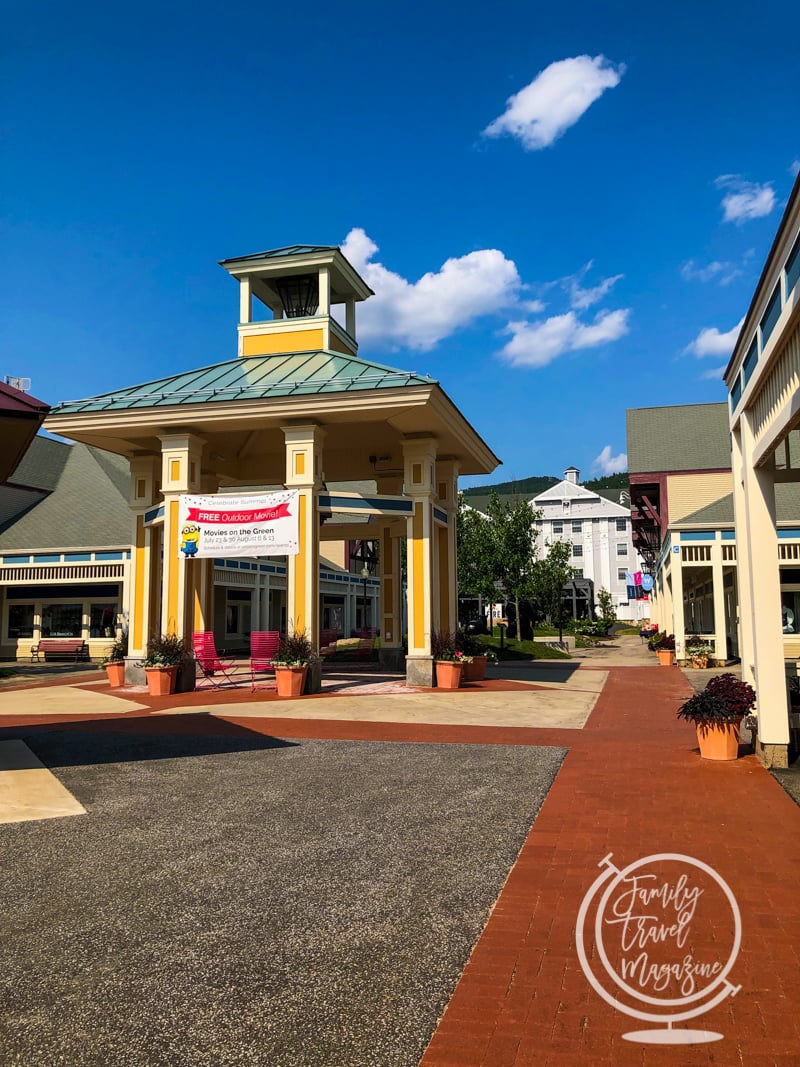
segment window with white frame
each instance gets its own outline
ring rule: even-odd
[[[572,533],[582,533],[582,522],[579,520],[572,520]]]
[[[617,572],[617,577],[619,581],[626,581],[627,572],[625,568],[619,568]]]
[[[572,545],[572,554],[574,558],[580,558],[583,554],[583,550],[581,545]]]
[[[563,522],[559,520],[554,520],[552,526],[553,534],[563,534]]]
[[[625,532],[627,529],[627,520],[624,518],[616,518],[616,530],[620,532]]]
[[[617,544],[617,557],[628,557],[628,547],[626,543],[622,542]]]

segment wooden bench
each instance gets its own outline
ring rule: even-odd
[[[43,638],[36,644],[31,646],[31,661],[35,662],[59,659],[65,659],[77,662],[89,659],[89,651],[86,642],[80,638]]]

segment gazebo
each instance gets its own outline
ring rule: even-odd
[[[213,560],[180,558],[179,504],[181,495],[246,492],[275,486],[298,491],[299,553],[287,557],[287,619],[317,642],[320,628],[319,559],[321,540],[365,539],[365,527],[379,546],[381,658],[396,663],[403,657],[401,540],[407,540],[407,681],[414,685],[432,685],[431,631],[455,628],[457,621],[455,538],[458,475],[490,474],[500,462],[434,379],[365,360],[357,353],[355,305],[373,294],[336,246],[293,246],[221,262],[241,287],[237,358],[55,407],[45,424],[52,432],[129,458],[131,474],[132,582],[129,637],[130,659],[142,658],[149,635],[166,631],[184,636],[206,628],[213,615]],[[377,491],[328,491],[327,483],[368,481]],[[332,315],[336,305],[344,308],[344,325]]]

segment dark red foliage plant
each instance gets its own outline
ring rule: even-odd
[[[711,678],[706,687],[707,691],[725,702],[731,714],[737,716],[744,716],[750,713],[756,702],[756,694],[752,686],[728,673]]]

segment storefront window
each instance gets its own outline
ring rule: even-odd
[[[92,604],[90,608],[90,636],[94,638],[101,637],[114,637],[116,619],[118,614],[118,604]]]
[[[796,634],[800,632],[800,591],[781,590],[782,614],[782,629],[784,634]]]
[[[45,604],[42,609],[41,637],[82,637],[82,604]]]
[[[9,609],[8,638],[29,638],[33,636],[34,604],[12,604]]]

